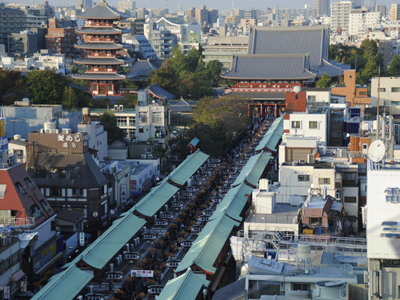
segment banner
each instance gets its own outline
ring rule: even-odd
[[[7,119],[3,118],[0,118],[0,152],[8,152],[8,141],[7,124]]]
[[[134,274],[136,274],[136,278],[137,277],[153,277],[154,275],[154,271],[152,270],[131,270],[131,276],[135,276]]]

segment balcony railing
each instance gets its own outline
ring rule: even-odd
[[[105,57],[115,58],[116,56],[116,55],[109,53],[94,53],[89,55],[88,54],[88,58],[92,58]]]

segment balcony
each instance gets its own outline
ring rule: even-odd
[[[93,53],[95,54],[91,54],[86,57],[91,58],[97,58],[101,57],[100,58],[104,57],[105,59],[105,57],[110,58],[115,58],[116,56],[115,54],[107,53]]]
[[[108,43],[113,43],[117,41],[111,38],[89,38],[84,41],[91,42]]]

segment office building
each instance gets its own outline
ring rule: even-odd
[[[121,11],[132,10],[136,9],[136,5],[135,1],[128,0],[126,1],[119,1],[117,6],[117,10]]]
[[[336,32],[342,33],[343,31],[348,32],[349,28],[349,17],[351,9],[355,7],[352,1],[339,1],[341,2],[333,3],[331,5],[331,31]]]
[[[317,16],[329,16],[330,14],[330,0],[314,0],[314,8],[317,9]]]

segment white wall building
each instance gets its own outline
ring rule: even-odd
[[[353,36],[357,36],[357,40],[363,40],[364,36],[367,32],[368,28],[373,28],[376,24],[380,24],[381,18],[381,12],[370,12],[366,9],[354,9],[350,11],[349,18],[349,34]]]
[[[331,3],[331,31],[336,33],[338,29],[342,29],[340,30],[348,32],[349,28],[349,15],[351,10],[354,6],[354,2],[352,1],[339,1],[341,2]]]
[[[81,124],[83,123],[78,124],[78,132],[86,132],[89,139],[89,147],[98,151],[95,160],[98,165],[99,161],[103,161],[105,157],[108,157],[107,142],[107,133],[104,129],[104,126],[99,122],[91,122],[88,124]]]
[[[399,105],[400,101],[400,77],[381,77],[380,80],[379,104],[381,106],[385,105],[386,106]],[[378,96],[378,79],[379,78],[375,77],[371,79],[371,106],[376,108]]]
[[[292,136],[309,137],[315,137],[318,139],[318,143],[322,145],[326,145],[327,141],[328,126],[327,125],[327,113],[326,112],[319,114],[297,113],[289,114],[289,119],[284,119],[284,126],[285,134],[288,134]]]

